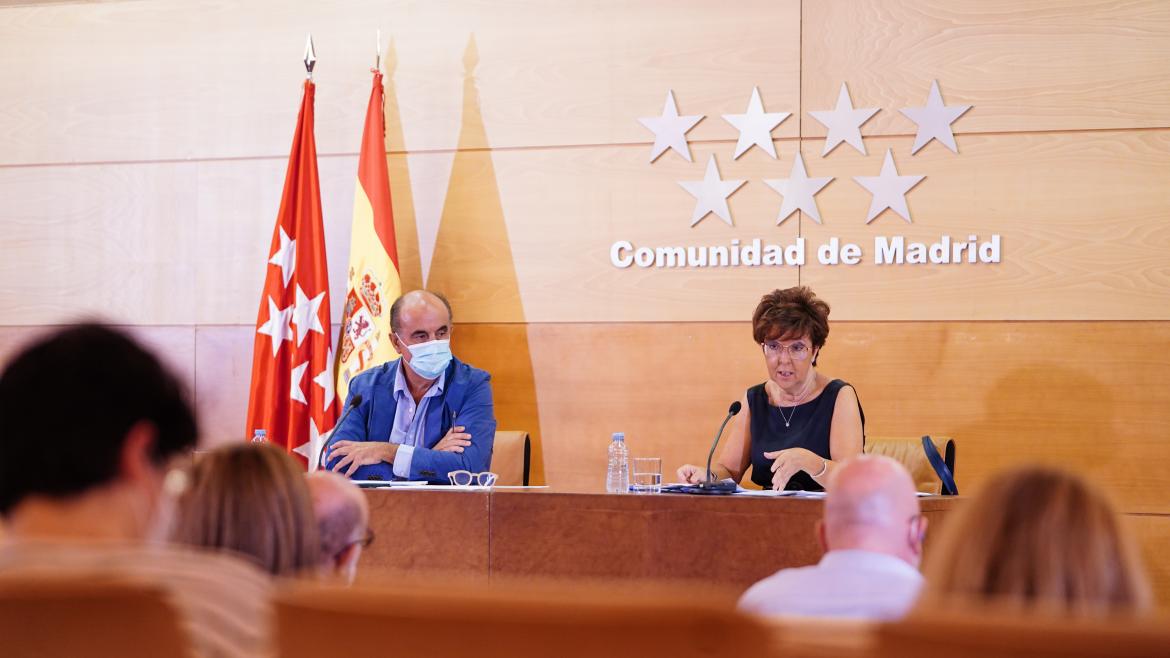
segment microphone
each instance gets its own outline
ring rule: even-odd
[[[695,493],[715,494],[730,493],[735,492],[735,483],[729,484],[715,482],[711,470],[711,464],[715,450],[727,423],[743,409],[740,401],[735,401],[730,405],[728,412],[714,438],[708,456],[706,468],[706,478],[704,482],[699,484]]]
[[[356,394],[351,397],[350,403],[334,426],[335,431],[353,410],[361,404],[362,400],[361,394]],[[324,456],[329,442],[325,442],[322,446],[318,456],[318,468],[321,469],[325,467]]]

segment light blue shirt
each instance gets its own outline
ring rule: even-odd
[[[424,447],[426,413],[432,399],[442,395],[445,384],[445,372],[441,374],[416,405],[409,390],[403,369],[409,367],[404,361],[398,369],[392,392],[397,406],[389,441],[400,446],[396,453],[393,464],[393,472],[396,477],[409,478],[413,454],[416,447]]]
[[[894,556],[863,550],[834,550],[825,554],[817,565],[782,570],[755,584],[745,592],[737,605],[741,611],[764,615],[830,617],[881,620],[899,619],[913,606],[924,580],[916,568]]]

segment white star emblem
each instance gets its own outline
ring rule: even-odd
[[[726,114],[721,116],[740,132],[733,158],[737,159],[753,146],[758,146],[770,155],[774,159],[778,158],[770,132],[790,116],[788,112],[770,113],[764,113],[758,87],[754,87],[748,107],[744,114]]]
[[[809,111],[811,116],[826,127],[828,131],[822,157],[826,155],[842,142],[847,142],[861,153],[866,154],[859,128],[881,109],[878,108],[854,109],[846,84],[842,83],[837,103],[835,110],[817,111]]]
[[[685,134],[705,117],[701,115],[679,116],[672,90],[668,92],[661,117],[638,118],[639,122],[655,134],[655,140],[649,162],[653,162],[667,150],[672,149],[690,163],[692,160]]]
[[[294,452],[305,457],[308,462],[308,471],[311,472],[318,470],[321,466],[319,462],[321,454],[322,447],[326,445],[332,433],[332,429],[324,434],[320,434],[314,421],[310,418],[310,436],[309,441],[293,449]]]
[[[327,412],[335,397],[335,382],[332,365],[334,361],[332,349],[329,348],[325,369],[314,377],[313,382],[322,388],[324,392],[324,399],[323,410]]]
[[[293,340],[291,322],[293,306],[280,310],[270,295],[268,299],[269,311],[269,320],[258,328],[257,333],[270,336],[271,340],[273,357],[275,357],[283,340]]]
[[[904,108],[900,112],[917,124],[918,129],[911,152],[914,154],[933,139],[937,139],[955,153],[958,152],[951,124],[970,109],[971,105],[944,106],[937,80],[932,82],[926,106]]]
[[[815,195],[833,180],[833,177],[813,178],[808,177],[801,154],[798,152],[793,162],[789,179],[764,179],[765,183],[783,196],[783,201],[777,221],[778,226],[794,212],[799,209],[808,215],[820,225],[821,221],[818,207],[815,201]]]
[[[873,196],[866,222],[868,224],[887,208],[897,213],[908,223],[912,222],[905,198],[906,193],[924,179],[925,175],[900,176],[897,172],[891,150],[887,149],[880,174],[875,177],[854,177],[855,181],[870,191]]]
[[[280,247],[272,256],[268,262],[275,265],[279,266],[282,272],[283,283],[286,288],[295,270],[296,260],[296,241],[289,238],[288,234],[284,231],[283,227],[278,227],[280,234]]]
[[[741,180],[729,180],[725,181],[720,179],[715,156],[711,155],[708,162],[704,179],[700,181],[677,181],[680,186],[697,199],[691,222],[692,227],[708,214],[713,212],[729,225],[733,225],[726,199],[747,181]]]
[[[305,361],[291,370],[290,399],[307,405],[308,403],[305,397],[302,387],[301,382],[304,378],[305,372],[309,365],[309,361]]]
[[[295,304],[292,314],[292,322],[297,328],[297,346],[299,347],[310,331],[315,331],[324,335],[324,331],[318,314],[325,295],[324,291],[310,300],[298,284],[295,289]]]

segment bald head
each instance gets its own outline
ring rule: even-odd
[[[903,466],[895,460],[883,456],[861,455],[847,461],[835,471],[827,490],[823,523],[823,542],[828,550],[859,549],[891,554],[917,566],[921,553],[921,536],[924,529],[914,482]]]
[[[442,294],[425,290],[414,290],[404,294],[394,301],[390,309],[390,318],[391,330],[404,338],[408,337],[411,328],[405,328],[404,324],[415,324],[414,320],[422,316],[430,317],[438,317],[445,313],[445,324],[450,325],[453,315],[448,301]]]
[[[369,509],[365,495],[353,482],[334,472],[320,470],[306,476],[318,525],[321,545],[321,558],[326,565],[338,571],[353,570],[360,555],[360,543],[364,538],[369,524]]]

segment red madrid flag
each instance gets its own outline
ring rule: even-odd
[[[310,470],[316,468],[319,449],[338,417],[332,348],[328,276],[314,133],[314,83],[306,81],[276,224],[268,254],[267,274],[259,307],[255,339],[246,435],[251,438],[256,430],[265,429],[269,442],[305,457]]]

